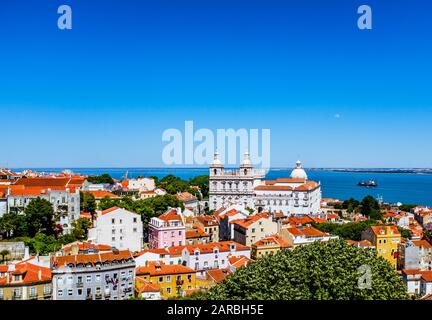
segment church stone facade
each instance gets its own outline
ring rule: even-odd
[[[320,209],[321,193],[320,183],[308,179],[307,174],[301,166],[301,162],[297,160],[296,167],[292,172],[289,178],[279,178],[275,180],[265,180],[265,171],[254,168],[248,153],[246,152],[238,170],[225,170],[217,152],[210,166],[209,179],[209,205],[210,209],[215,210],[236,203],[260,212],[264,211],[272,213],[282,213],[287,216],[296,215],[311,215],[318,214]]]

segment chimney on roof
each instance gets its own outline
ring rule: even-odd
[[[38,270],[38,280],[41,281],[42,279],[42,270],[40,267]]]
[[[112,246],[112,250],[113,254],[119,254],[119,250],[117,248],[113,247]]]

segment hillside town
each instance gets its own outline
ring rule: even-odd
[[[173,176],[163,178],[143,177],[115,180],[108,175],[87,176],[66,171],[57,173],[40,173],[32,171],[15,172],[0,168],[0,300],[115,300],[136,299],[155,300],[180,298],[208,290],[248,265],[283,250],[292,250],[297,247],[340,239],[362,250],[371,250],[387,261],[402,279],[409,295],[416,299],[432,299],[432,208],[418,205],[393,205],[382,203],[369,196],[360,201],[352,199],[341,200],[321,197],[321,184],[309,179],[299,160],[290,176],[265,181],[263,172],[254,169],[247,152],[238,170],[225,170],[217,152],[209,170],[209,176],[184,181]]]

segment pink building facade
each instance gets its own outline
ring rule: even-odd
[[[149,244],[150,248],[166,248],[172,246],[181,246],[186,244],[186,232],[184,223],[180,214],[180,209],[169,209],[168,211],[156,218],[151,218],[149,225]]]

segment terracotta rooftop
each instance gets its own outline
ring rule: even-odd
[[[232,274],[232,271],[229,269],[212,269],[206,271],[207,275],[216,283],[219,283],[223,281],[227,276]]]
[[[140,267],[136,268],[136,274],[139,275],[143,275],[148,274],[151,276],[165,275],[182,274],[193,273],[197,272],[193,269],[182,265],[167,265],[161,262],[149,262],[147,266]]]

